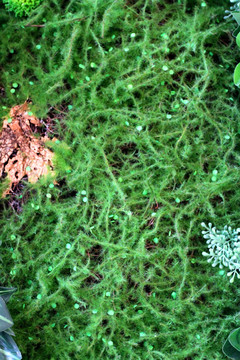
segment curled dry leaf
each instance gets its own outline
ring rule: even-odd
[[[34,183],[43,175],[53,172],[53,165],[52,161],[54,153],[44,146],[45,141],[50,140],[47,136],[39,138],[34,137],[32,129],[41,126],[39,119],[32,115],[28,108],[27,101],[22,105],[14,106],[10,111],[10,118],[4,120],[2,128],[0,132],[0,178],[6,173],[10,182],[8,189],[4,192],[3,197],[4,197],[11,192],[12,185],[15,185],[19,183],[23,177],[27,175],[29,182]]]

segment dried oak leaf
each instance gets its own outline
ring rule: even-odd
[[[18,184],[24,176],[28,175],[28,181],[31,183],[35,183],[41,176],[49,173],[49,171],[53,173],[53,165],[52,161],[54,153],[44,146],[45,141],[50,140],[47,136],[39,138],[34,137],[32,129],[42,125],[36,117],[32,115],[28,108],[27,101],[22,105],[14,106],[10,111],[10,118],[4,120],[2,129],[0,132],[0,178],[6,173],[10,182],[8,189],[1,195],[4,197],[11,192],[12,185]]]

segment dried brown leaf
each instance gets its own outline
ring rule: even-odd
[[[14,106],[10,111],[11,122],[6,118],[3,123],[2,129],[0,133],[0,178],[6,173],[10,181],[8,189],[4,192],[3,197],[4,197],[11,192],[12,185],[18,184],[24,176],[28,175],[28,182],[35,183],[43,175],[49,174],[49,171],[53,173],[53,165],[52,161],[54,153],[45,147],[44,143],[50,139],[47,136],[39,138],[34,137],[32,128],[41,126],[39,119],[32,115],[28,108],[27,101],[22,105]]]

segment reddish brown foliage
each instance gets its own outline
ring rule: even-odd
[[[29,110],[26,102],[22,105],[14,106],[10,111],[10,118],[4,120],[2,129],[0,133],[0,177],[6,174],[10,182],[8,189],[4,192],[3,196],[5,196],[11,192],[12,185],[17,185],[26,174],[29,182],[34,183],[42,176],[53,170],[53,165],[52,160],[53,156],[53,152],[48,149],[44,146],[45,141],[50,140],[47,136],[36,138],[33,134],[33,129],[42,125],[40,122]]]

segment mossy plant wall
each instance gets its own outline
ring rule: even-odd
[[[1,116],[6,115],[11,107],[31,97],[33,113],[47,124],[53,118],[50,135],[59,139],[52,149],[57,155],[58,183],[54,185],[51,179],[43,179],[32,185],[25,185],[17,198],[1,200],[0,222],[2,247],[1,279],[4,286],[16,285],[19,291],[8,306],[15,321],[16,340],[25,360],[109,359],[160,359],[183,360],[223,359],[221,348],[230,331],[239,326],[239,288],[237,280],[231,285],[225,273],[211,267],[201,255],[206,246],[201,234],[201,222],[213,222],[217,228],[229,223],[235,228],[239,227],[239,90],[234,87],[232,74],[239,57],[231,32],[236,25],[222,21],[227,2],[145,1],[49,1],[45,0],[28,18],[17,19],[2,6],[0,13],[1,33],[0,54]]]

